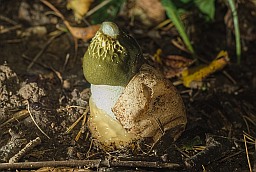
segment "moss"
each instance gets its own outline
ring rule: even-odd
[[[87,51],[84,56],[83,63],[83,69],[85,77],[90,84],[99,85],[106,85],[121,86],[125,86],[129,81],[137,72],[140,67],[140,63],[142,60],[142,56],[140,48],[137,42],[133,38],[122,31],[113,23],[109,22],[104,22],[99,30],[93,39]]]

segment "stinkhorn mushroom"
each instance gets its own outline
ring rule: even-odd
[[[140,47],[134,39],[119,29],[117,25],[111,22],[104,22],[96,34],[88,48],[83,60],[83,69],[86,80],[91,84],[91,95],[89,103],[90,107],[90,116],[88,120],[88,126],[93,137],[107,150],[121,149],[139,141],[147,139],[153,141],[148,145],[152,145],[160,139],[167,131],[171,131],[170,137],[175,139],[181,134],[185,127],[187,120],[185,112],[185,108],[181,97],[170,81],[164,78],[162,74],[151,66],[142,63],[143,59]]]

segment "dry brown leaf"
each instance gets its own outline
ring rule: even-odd
[[[94,25],[86,27],[74,27],[69,24],[69,23],[58,9],[49,2],[46,0],[39,0],[55,12],[57,16],[61,18],[68,29],[72,35],[75,39],[81,39],[85,41],[86,41],[92,38],[98,30],[100,26],[101,25]]]
[[[90,7],[92,2],[94,1],[92,0],[68,0],[67,5],[67,9],[72,9],[76,20],[78,22],[80,22],[85,14],[87,13]]]
[[[128,15],[132,18],[138,18],[144,25],[151,26],[159,23],[165,19],[165,11],[160,1],[158,0],[132,0],[127,2]]]
[[[182,56],[178,55],[170,55],[166,57],[164,61],[165,65],[168,66],[169,66],[176,69],[181,68],[188,67],[192,62],[193,64],[194,60],[186,58]]]
[[[171,78],[176,76],[180,76],[183,70],[187,69],[187,67],[194,63],[194,60],[186,58],[182,56],[176,55],[170,55],[163,59],[164,63],[168,68],[165,72],[165,77],[167,78]]]
[[[87,41],[93,37],[94,37],[100,26],[101,25],[93,25],[86,27],[76,27],[70,26],[70,24],[66,21],[64,21],[65,24],[71,33],[73,37],[77,38],[78,39],[82,39],[83,41]]]

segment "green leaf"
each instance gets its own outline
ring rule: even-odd
[[[187,34],[186,33],[184,25],[182,22],[178,13],[178,11],[172,0],[161,0],[161,2],[166,11],[167,15],[171,20],[175,26],[184,42],[190,52],[194,55],[194,50],[191,44]]]
[[[189,3],[193,0],[179,0],[183,3]]]
[[[93,14],[92,15],[90,18],[91,18],[91,23],[93,24],[97,24],[101,23],[105,21],[111,21],[116,18],[116,17],[119,12],[121,7],[125,1],[126,0],[110,0],[110,2],[106,5],[102,7]],[[95,2],[98,4],[99,4],[103,2],[105,0],[99,0]]]
[[[235,32],[236,47],[237,63],[240,64],[241,58],[241,44],[240,35],[239,22],[237,12],[235,5],[235,4],[234,0],[228,0],[228,3],[232,12],[234,26]]]
[[[215,0],[194,0],[195,5],[197,6],[202,13],[206,15],[212,20],[214,19],[215,11]]]

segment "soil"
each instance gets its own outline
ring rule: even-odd
[[[38,1],[0,1],[0,122],[0,169],[12,171],[21,170],[22,166],[4,168],[5,163],[29,143],[35,144],[19,158],[17,162],[49,162],[85,160],[82,165],[75,161],[73,165],[64,164],[56,165],[43,164],[34,169],[27,167],[23,170],[31,171],[36,169],[48,171],[58,170],[62,171],[67,170],[102,171],[234,171],[249,171],[249,165],[256,171],[256,152],[255,148],[256,132],[256,68],[255,29],[255,6],[240,2],[238,16],[241,16],[242,60],[240,65],[236,65],[235,44],[232,22],[224,21],[224,16],[229,14],[227,8],[218,2],[216,10],[216,17],[214,21],[207,22],[202,18],[191,15],[186,19],[188,31],[201,63],[213,60],[218,52],[223,49],[228,50],[231,61],[224,69],[209,76],[204,82],[205,87],[198,89],[188,89],[181,85],[176,86],[183,98],[187,111],[188,124],[181,137],[176,142],[170,142],[167,135],[149,152],[124,150],[112,152],[106,152],[100,148],[99,144],[91,137],[86,125],[82,125],[82,119],[70,132],[66,130],[81,117],[85,119],[89,116],[85,114],[90,94],[90,85],[84,78],[82,70],[82,59],[89,43],[79,40],[76,52],[73,36],[68,32],[56,32],[56,25],[64,29],[63,20],[53,15],[48,15],[49,9]],[[148,62],[161,70],[166,67],[150,59],[160,47],[163,51],[163,57],[172,54],[193,58],[189,54],[172,45],[170,40],[176,38],[178,34],[174,27],[169,30],[153,30],[145,27],[137,21],[131,25],[128,17],[116,17],[114,22],[133,36],[141,46]],[[64,2],[57,0],[54,4],[70,21],[74,20],[71,12],[66,10]],[[54,169],[53,167],[65,165],[69,167]],[[172,78],[173,82],[178,78]],[[35,140],[38,136],[40,141]]]

